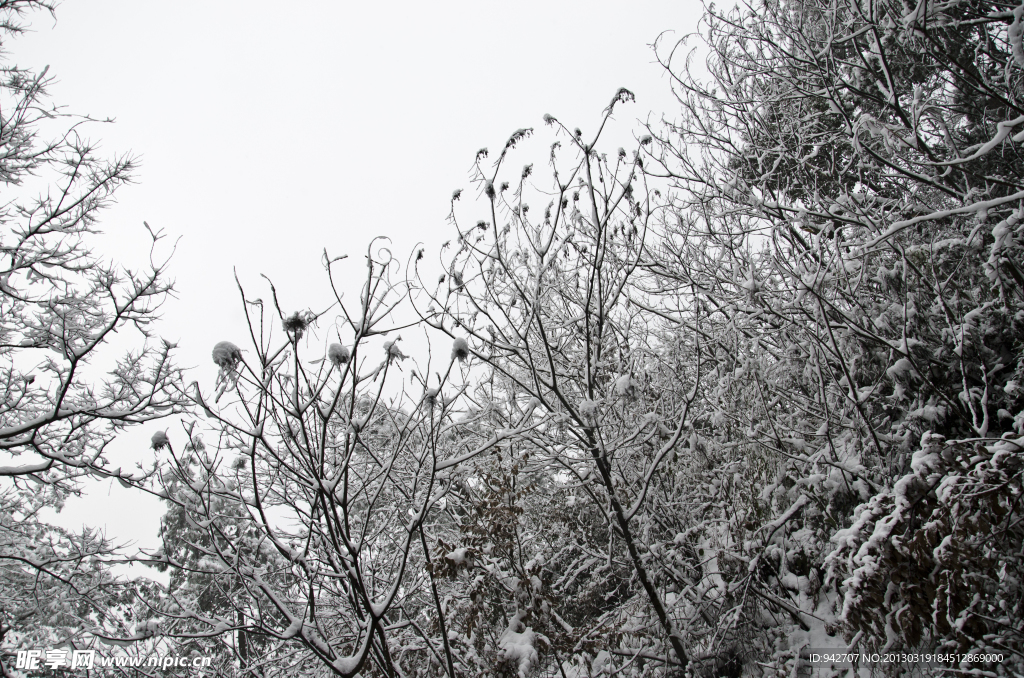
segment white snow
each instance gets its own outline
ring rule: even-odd
[[[1013,20],[1007,32],[1007,36],[1011,46],[1012,55],[1019,65],[1024,67],[1024,22],[1022,22],[1022,16],[1024,16],[1024,4],[1013,10]]]
[[[450,561],[456,565],[462,565],[466,564],[469,558],[466,546],[446,554],[445,559]]]
[[[527,615],[527,611],[519,611],[511,620],[508,627],[500,637],[498,643],[504,659],[516,661],[520,678],[525,678],[530,669],[540,658],[534,645],[538,638],[543,638],[529,627],[524,626],[522,620]],[[515,630],[523,624],[524,629],[521,633]]]
[[[301,632],[303,625],[303,619],[300,617],[295,617],[290,624],[282,633],[282,638],[287,639],[292,638]]]

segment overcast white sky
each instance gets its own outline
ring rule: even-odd
[[[162,333],[181,344],[181,359],[208,390],[216,374],[208,355],[216,341],[240,337],[244,328],[232,271],[236,266],[242,282],[262,293],[260,272],[275,280],[285,308],[297,310],[315,304],[326,283],[319,264],[323,249],[358,259],[372,235],[388,236],[403,260],[419,240],[436,245],[452,234],[445,220],[453,188],[469,188],[468,171],[479,147],[500,148],[513,130],[541,126],[545,112],[592,135],[605,106],[620,86],[633,90],[638,102],[617,109],[618,128],[605,147],[626,146],[638,119],[655,121],[674,112],[668,81],[648,46],[665,30],[679,37],[694,30],[702,8],[697,0],[458,2],[140,2],[136,0],[65,0],[53,21],[48,15],[31,16],[32,32],[8,44],[10,60],[23,66],[49,66],[59,82],[51,90],[53,101],[75,112],[116,119],[116,124],[92,126],[90,133],[110,155],[132,152],[143,160],[137,184],[123,189],[102,222],[107,253],[121,260],[137,259],[145,243],[142,220],[181,240],[171,268],[179,296],[165,309]],[[106,528],[109,535],[155,547],[161,504],[105,483],[85,501],[69,503],[59,522],[73,528],[85,521]],[[152,431],[138,432],[132,444],[144,445]]]

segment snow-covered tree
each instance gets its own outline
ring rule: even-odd
[[[496,535],[468,533],[461,543],[491,550],[478,558],[474,567],[504,574],[530,595],[509,594],[505,638],[543,631],[551,650],[535,645],[531,651],[556,671],[569,666],[612,665],[608,653],[617,653],[625,663],[650,662],[685,668],[689,658],[672,587],[656,554],[660,544],[674,541],[678,530],[671,517],[656,510],[677,452],[689,444],[691,407],[698,393],[703,347],[699,333],[665,333],[666,321],[650,310],[651,299],[640,283],[657,205],[657,196],[645,180],[641,150],[649,138],[638,139],[633,150],[602,154],[597,143],[615,111],[634,97],[626,88],[617,92],[593,134],[568,129],[551,115],[544,118],[554,131],[547,167],[537,163],[510,170],[515,149],[534,131],[515,131],[493,162],[485,149],[476,156],[479,203],[451,212],[458,239],[443,256],[445,273],[437,284],[421,281],[441,315],[424,314],[427,323],[463,342],[480,365],[478,407],[491,411],[495,436],[509,438],[505,446],[521,483],[545,489],[524,513],[522,529],[532,534],[519,557],[537,568],[501,562]],[[584,506],[587,520],[599,520],[603,534],[598,540],[567,527]],[[578,594],[587,587],[602,588],[615,605],[590,605]],[[538,658],[510,646],[497,656],[520,657],[524,673]],[[555,538],[546,519],[568,523],[563,540]],[[481,214],[466,221],[462,215],[474,208]],[[531,590],[532,579],[548,583]]]
[[[994,3],[765,2],[723,13],[710,8],[705,17],[706,74],[686,72],[683,44],[661,52],[682,106],[680,118],[660,132],[647,171],[674,181],[671,210],[653,266],[664,286],[692,292],[707,311],[704,327],[715,356],[705,421],[711,451],[765,484],[729,522],[734,565],[726,586],[756,591],[761,601],[738,617],[763,630],[765,614],[780,614],[793,631],[783,643],[743,659],[788,665],[802,646],[818,646],[838,630],[859,647],[1003,652],[1009,663],[962,669],[1006,671],[1020,662],[1019,532],[1020,411],[1024,304],[1019,223],[1024,205],[1021,15],[1019,7]],[[786,623],[767,625],[786,635]]]
[[[173,451],[159,490],[171,506],[164,522],[165,548],[151,559],[172,572],[170,600],[157,609],[165,636],[182,640],[231,634],[240,670],[267,676],[305,666],[311,673],[401,675],[416,665],[451,664],[445,637],[424,622],[422,611],[440,604],[432,593],[423,545],[434,540],[425,524],[453,486],[459,465],[496,445],[486,441],[469,450],[461,443],[475,418],[461,410],[464,382],[457,350],[440,361],[419,363],[408,356],[400,334],[418,319],[403,308],[409,291],[387,249],[377,240],[365,254],[366,277],[359,295],[349,297],[334,282],[343,257],[324,260],[335,301],[326,311],[282,312],[273,285],[268,303],[250,297],[240,288],[252,335],[246,349],[226,340],[216,344],[212,355],[221,370],[213,394],[196,385],[190,393],[205,418],[189,428],[189,448]],[[199,439],[204,429],[216,444]]]
[[[78,642],[108,606],[126,595],[105,564],[116,553],[113,544],[89,531],[78,535],[46,525],[38,518],[43,507],[59,508],[68,496],[79,491],[82,479],[115,478],[126,484],[142,481],[148,470],[114,468],[104,456],[108,445],[123,428],[182,411],[178,373],[171,360],[172,346],[154,335],[154,323],[172,288],[166,276],[167,255],[158,251],[160,233],[148,228],[153,247],[148,262],[136,270],[122,267],[93,252],[99,217],[116,189],[131,179],[136,165],[130,157],[103,160],[86,136],[95,121],[70,114],[50,102],[46,91],[53,78],[45,71],[31,72],[4,61],[0,66],[0,176],[5,196],[0,214],[0,404],[0,649]],[[9,41],[23,30],[21,16],[53,9],[52,3],[34,0],[0,1],[0,39],[6,52]]]
[[[547,169],[508,170],[514,148],[532,131],[516,131],[491,165],[484,150],[477,156],[480,213],[467,221],[452,202],[458,236],[438,284],[424,282],[442,316],[423,313],[428,323],[458,339],[481,367],[478,400],[496,437],[508,436],[498,470],[479,469],[447,546],[476,554],[464,568],[449,568],[450,594],[475,621],[491,609],[494,658],[528,657],[524,671],[549,660],[562,669],[634,670],[642,657],[662,657],[659,672],[681,662],[702,673],[800,669],[802,649],[851,642],[860,648],[1003,652],[1007,663],[959,669],[1006,671],[1020,662],[1020,491],[1024,293],[1019,262],[1022,200],[1020,8],[975,2],[936,6],[849,2],[763,2],[730,12],[707,11],[707,74],[689,75],[675,57],[685,46],[661,52],[683,106],[678,119],[640,139],[638,153],[601,156],[594,140],[559,126]],[[610,528],[608,559],[628,564],[628,596],[610,616],[599,612],[587,621],[624,631],[601,639],[604,659],[583,655],[587,623],[570,631],[532,601],[547,601],[564,622],[575,600],[558,575],[586,563],[584,530],[553,537],[568,498],[588,497]],[[531,654],[501,649],[502,633],[544,635]],[[498,544],[508,525],[524,536],[519,567]],[[512,479],[536,489],[528,501],[514,492]],[[534,595],[521,583],[534,575],[542,584]],[[663,200],[645,187],[668,181]],[[529,201],[548,204],[531,215]]]
[[[453,240],[442,248],[439,271],[417,250],[404,281],[387,250],[368,251],[362,292],[350,299],[333,282],[338,261],[324,257],[336,303],[326,311],[282,311],[272,285],[268,303],[242,294],[251,341],[213,346],[220,373],[212,392],[197,385],[190,395],[206,419],[188,428],[190,446],[172,452],[158,489],[168,500],[164,549],[151,557],[173,573],[169,597],[152,602],[146,627],[121,641],[147,639],[157,618],[167,637],[229,649],[224,671],[352,675],[799,675],[808,647],[1003,653],[1003,662],[971,662],[943,668],[996,676],[1021,671],[1024,430],[1024,277],[1022,273],[1024,13],[1016,6],[977,2],[904,4],[889,0],[761,1],[705,16],[706,71],[689,73],[679,58],[686,44],[659,50],[682,107],[671,123],[646,129],[629,149],[602,153],[602,135],[633,94],[619,90],[591,135],[544,116],[553,134],[543,156],[511,168],[535,132],[518,129],[494,157],[482,148],[474,163],[477,201],[452,197]],[[451,345],[433,368],[405,356],[412,326]]]

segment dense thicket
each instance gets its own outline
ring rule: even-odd
[[[695,52],[684,43],[658,47],[681,108],[669,123],[647,129],[630,149],[602,149],[602,132],[634,97],[617,91],[595,132],[586,133],[545,115],[550,153],[513,167],[533,129],[516,130],[497,154],[479,151],[474,167],[477,200],[452,195],[452,237],[435,264],[418,249],[402,276],[387,250],[368,251],[361,294],[347,298],[332,280],[340,260],[324,257],[337,302],[329,311],[286,311],[243,294],[252,345],[217,344],[212,355],[222,371],[213,392],[190,391],[202,418],[159,478],[170,509],[163,522],[164,549],[151,558],[172,573],[171,587],[137,613],[143,624],[119,640],[220,652],[219,673],[403,676],[798,675],[813,649],[971,654],[939,662],[875,665],[873,671],[1007,675],[1024,671],[1024,487],[1024,273],[1022,269],[1024,8],[996,3],[863,0],[759,1],[727,13],[708,8]],[[398,335],[424,330],[435,352],[418,363]],[[217,432],[216,446],[199,437],[205,426]]]
[[[700,50],[708,68],[697,77],[687,71],[682,43],[660,51],[682,108],[670,124],[648,130],[630,151],[601,152],[600,133],[633,94],[621,89],[590,136],[546,116],[552,135],[548,162],[509,167],[531,129],[517,130],[496,155],[476,155],[477,202],[451,201],[456,237],[441,251],[441,277],[417,252],[404,290],[424,325],[454,342],[444,369],[412,371],[413,391],[383,409],[358,387],[395,365],[394,343],[365,375],[339,362],[342,382],[263,347],[238,400],[250,413],[243,426],[215,416],[246,443],[254,488],[298,510],[289,548],[264,516],[254,530],[277,551],[276,593],[240,547],[217,551],[219,575],[271,598],[278,618],[189,616],[193,624],[245,624],[273,637],[298,641],[337,673],[377,675],[756,675],[799,672],[813,648],[998,654],[1001,661],[954,661],[962,671],[1005,674],[1022,668],[1022,383],[1021,157],[1024,123],[1019,96],[1023,63],[1020,8],[978,3],[904,5],[888,1],[766,2],[728,12],[707,11]],[[347,312],[343,321],[355,347],[370,338],[372,325]],[[371,269],[366,290],[394,289]],[[367,429],[373,411],[386,416],[386,429]],[[265,411],[276,421],[273,439],[258,414]],[[346,614],[326,622],[321,606]]]
[[[1002,662],[965,661],[958,669],[1001,672],[1020,670],[1022,633],[1021,408],[1022,289],[1020,235],[1024,125],[1019,97],[1022,69],[1020,8],[995,4],[763,3],[726,13],[707,11],[703,48],[708,74],[693,78],[677,56],[684,44],[662,53],[683,112],[636,155],[603,156],[577,131],[561,130],[578,163],[563,169],[552,146],[548,208],[531,220],[525,198],[530,167],[502,184],[502,160],[479,176],[491,220],[463,228],[449,271],[468,281],[447,304],[451,334],[470,333],[478,355],[492,370],[493,400],[511,423],[527,401],[545,413],[508,453],[507,468],[551,481],[521,503],[522,561],[544,562],[551,579],[505,566],[510,581],[541,581],[528,591],[530,604],[506,593],[489,641],[499,656],[532,667],[507,646],[510,633],[544,632],[548,670],[601,666],[631,675],[683,664],[700,673],[789,672],[810,647],[997,653]],[[582,499],[606,532],[601,547],[557,529]],[[587,586],[606,586],[606,605],[577,614]],[[643,178],[671,182],[664,201],[652,195]],[[477,572],[498,572],[502,561],[481,556]]]
[[[778,587],[837,599],[814,611],[825,625],[870,648],[998,651],[1008,658],[993,671],[1020,667],[1022,535],[1020,521],[1022,290],[1019,220],[1022,214],[1020,8],[980,3],[839,3],[761,4],[755,13],[708,14],[711,84],[677,81],[684,116],[667,137],[658,165],[680,187],[673,204],[681,220],[669,233],[660,273],[708,299],[728,336],[711,402],[719,441],[769,459],[775,467],[763,479],[789,488],[769,501],[777,512],[807,506],[788,520],[795,539],[751,554],[761,564],[770,558]],[[786,576],[790,557],[815,571],[808,587]]]

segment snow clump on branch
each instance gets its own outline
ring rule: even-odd
[[[409,357],[402,353],[397,343],[402,337],[397,337],[394,341],[386,342],[384,345],[385,352],[387,353],[387,359],[389,362],[393,359],[400,361]]]
[[[539,654],[535,646],[537,641],[547,644],[547,638],[541,634],[535,633],[531,627],[526,627],[523,620],[527,613],[521,609],[512,619],[504,632],[499,639],[499,644],[504,659],[516,663],[519,677],[525,678],[532,668],[539,660]],[[520,633],[515,630],[518,626],[523,626],[524,630]]]
[[[629,375],[625,374],[617,378],[614,383],[614,388],[616,396],[626,399],[634,399],[636,392],[636,385]]]
[[[233,371],[241,361],[242,357],[240,348],[228,341],[222,341],[216,344],[212,352],[212,358],[214,363],[223,371]]]
[[[139,639],[149,638],[155,636],[160,635],[161,631],[161,625],[159,620],[155,619],[151,619],[142,622],[137,625],[135,629],[135,637]]]
[[[470,355],[467,339],[460,337],[454,339],[451,355],[451,361],[459,360],[461,362],[465,362]]]
[[[166,431],[156,431],[151,438],[151,448],[156,451],[158,451],[169,445],[169,440]]]
[[[346,347],[339,343],[332,343],[328,349],[328,357],[331,363],[339,367],[344,364],[348,363],[350,356],[349,350]]]

